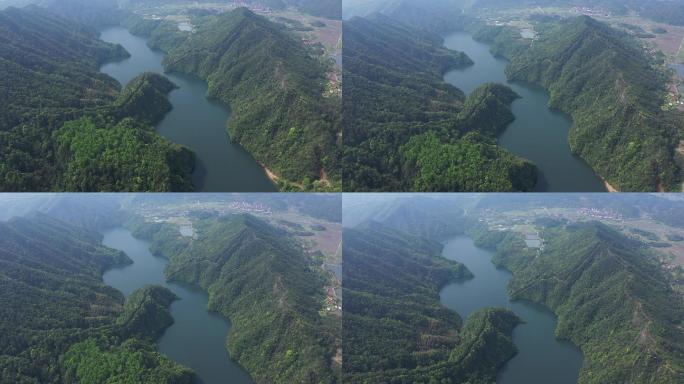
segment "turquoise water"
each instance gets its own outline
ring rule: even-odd
[[[443,257],[463,263],[473,274],[475,278],[462,282],[454,283],[444,287],[440,293],[440,298],[443,305],[455,311],[464,319],[477,310],[488,307],[507,308],[517,314],[525,322],[516,327],[513,332],[513,340],[519,353],[503,367],[497,380],[497,384],[576,384],[583,361],[582,352],[572,343],[555,339],[556,319],[552,312],[542,306],[527,301],[510,301],[506,288],[511,277],[510,273],[502,269],[497,269],[491,261],[492,253],[475,246],[471,238],[465,237],[456,237],[446,243],[442,253]]]
[[[459,88],[468,94],[480,85],[490,82],[506,84],[522,97],[512,103],[512,111],[516,118],[499,138],[499,144],[514,154],[532,161],[539,169],[540,173],[536,191],[554,192],[606,192],[604,183],[582,159],[572,154],[567,139],[572,122],[566,115],[548,108],[549,97],[545,90],[537,86],[512,82],[508,82],[505,73],[507,61],[493,56],[490,52],[488,45],[473,40],[472,36],[464,32],[456,32],[445,37],[445,46],[450,49],[464,52],[474,61],[474,65],[463,69],[450,71],[443,76],[445,81]]]
[[[207,311],[208,296],[205,292],[194,286],[172,282],[167,283],[163,272],[167,263],[166,259],[154,256],[149,250],[149,243],[133,237],[129,230],[122,228],[115,228],[104,233],[103,245],[124,252],[133,260],[133,264],[107,271],[103,277],[105,283],[121,291],[127,296],[135,290],[151,284],[162,285],[176,294],[180,299],[172,303],[170,310],[175,322],[158,341],[158,350],[173,360],[193,369],[197,374],[202,384],[253,384],[249,374],[236,363],[230,360],[225,344],[230,327],[229,322],[220,315]]]
[[[223,107],[206,99],[207,85],[201,79],[170,73],[165,75],[180,88],[170,92],[169,99],[173,108],[156,127],[158,133],[171,141],[189,147],[197,156],[196,168],[193,174],[193,182],[197,191],[212,192],[272,192],[277,190],[259,164],[241,146],[231,142],[225,126],[231,116]],[[130,34],[128,30],[122,27],[113,27],[102,31],[100,38],[105,41],[120,44],[131,54],[130,58],[121,61],[109,63],[101,67],[101,71],[111,76],[124,85],[143,72],[165,73],[162,65],[163,53],[152,51],[146,44],[146,39]]]

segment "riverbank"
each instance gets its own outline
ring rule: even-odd
[[[494,56],[490,51],[490,45],[474,40],[472,35],[466,32],[455,32],[444,36],[444,46],[449,49],[464,52],[475,64],[465,68],[448,71],[444,76],[444,81],[462,90],[468,94],[483,84],[492,82],[507,85],[521,97],[512,103],[511,110],[515,119],[498,138],[498,144],[512,154],[528,160],[537,166],[539,174],[537,187],[537,192],[606,192],[606,187],[601,179],[584,160],[576,156],[571,152],[568,142],[568,136],[572,121],[568,115],[549,109],[549,94],[542,87],[508,81],[505,71],[509,61]]]
[[[167,281],[163,271],[169,260],[154,256],[149,249],[149,243],[135,238],[130,230],[120,227],[103,232],[102,244],[106,246],[126,253],[134,263],[118,268],[112,268],[104,273],[102,281],[129,296],[131,292],[148,285],[159,285],[170,289],[179,299],[171,304],[170,312],[174,322],[163,334],[157,342],[158,351],[177,362],[194,370],[203,384],[221,384],[227,381],[237,384],[253,384],[249,374],[236,363],[231,360],[225,345],[230,329],[230,323],[220,315],[208,311],[208,294],[198,287]]]
[[[583,361],[583,357],[580,349],[568,342],[556,339],[555,333],[557,318],[548,308],[525,301],[512,301],[508,294],[507,288],[512,275],[508,270],[496,268],[491,260],[493,253],[477,247],[471,238],[464,236],[458,236],[445,242],[442,254],[445,258],[463,263],[472,273],[474,278],[465,281],[453,283],[443,288],[440,294],[440,300],[444,306],[455,311],[464,318],[482,308],[493,307],[509,309],[524,321],[513,330],[513,341],[519,352],[500,370],[497,384],[545,384],[551,382],[561,384],[576,384]]]
[[[208,88],[207,83],[198,78],[174,73],[166,73],[162,63],[165,54],[150,49],[145,38],[133,35],[125,27],[112,27],[101,31],[100,40],[121,45],[131,54],[129,58],[104,64],[99,70],[125,85],[132,79],[144,72],[152,72],[164,75],[178,87],[169,94],[169,101],[173,108],[156,127],[156,132],[170,141],[185,146],[196,154],[196,166],[193,172],[193,183],[198,192],[276,192],[277,188],[250,153],[238,144],[232,142],[226,130],[226,122],[232,117],[223,106],[206,98]]]

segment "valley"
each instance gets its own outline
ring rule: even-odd
[[[451,51],[468,56],[468,60],[443,66],[436,71],[445,81],[468,94],[476,87],[491,82],[508,85],[517,96],[510,103],[509,117],[494,131],[483,125],[471,126],[472,131],[496,139],[500,153],[490,153],[491,157],[503,161],[509,153],[535,167],[536,175],[527,177],[525,189],[514,185],[513,191],[609,191],[613,192],[680,191],[682,187],[681,129],[684,125],[680,105],[674,50],[669,42],[682,40],[676,36],[681,27],[672,26],[669,30],[645,17],[602,8],[603,4],[562,6],[563,1],[531,1],[527,2],[432,0],[418,4],[407,1],[372,1],[351,3],[346,26],[368,19],[395,23],[403,28],[445,37],[442,43]],[[440,89],[434,79],[422,88],[423,116],[414,116],[412,121],[389,120],[384,112],[394,112],[383,105],[380,114],[374,117],[372,111],[342,106],[354,127],[347,142],[354,150],[345,152],[345,161],[352,162],[354,166],[366,178],[378,178],[388,170],[375,171],[382,162],[365,155],[368,150],[361,139],[372,137],[399,154],[386,157],[402,165],[390,165],[404,182],[418,173],[427,180],[416,181],[412,187],[393,186],[390,180],[378,182],[394,191],[477,191],[481,189],[454,180],[462,177],[453,168],[460,164],[460,171],[471,178],[490,181],[493,177],[473,170],[469,164],[476,156],[461,146],[444,148],[435,144],[456,139],[463,130],[454,120],[443,123],[446,133],[425,125],[426,117],[439,110],[429,94]],[[394,142],[368,123],[382,117],[383,128],[407,132],[406,125],[421,133],[432,132],[439,134],[439,139],[414,139],[413,145],[406,144],[406,138],[393,138]],[[373,64],[391,68],[401,61],[388,54],[373,60]],[[375,37],[384,40],[385,52],[400,46],[388,32]],[[352,172],[348,177],[355,191],[379,191],[355,180]],[[385,89],[374,89],[374,95],[388,93],[394,77],[384,76]],[[351,93],[364,83],[348,76]],[[414,49],[414,59],[438,60]],[[402,67],[402,76],[411,77],[421,71]],[[496,187],[486,185],[481,191],[502,191]],[[487,169],[486,162],[482,162],[479,169]],[[347,71],[357,71],[353,64]],[[402,101],[407,108],[412,103]]]
[[[350,318],[342,321],[344,338],[369,340],[352,347],[350,368],[343,370],[353,382],[363,382],[356,360],[369,353],[382,353],[391,348],[397,356],[411,356],[396,361],[397,369],[376,370],[375,377],[384,377],[389,383],[431,372],[430,379],[460,381],[464,370],[475,368],[460,360],[458,331],[481,324],[477,311],[497,309],[511,311],[519,319],[501,339],[491,338],[475,343],[485,349],[471,352],[494,371],[472,370],[469,382],[489,382],[518,383],[558,381],[570,383],[647,382],[677,383],[683,377],[681,316],[684,306],[680,267],[673,267],[672,258],[663,253],[664,239],[678,243],[681,225],[668,220],[668,212],[684,210],[681,199],[661,195],[637,195],[621,198],[590,194],[520,194],[510,198],[495,194],[433,194],[353,196],[348,194],[343,198],[346,247],[346,281],[352,279],[344,303],[351,303]],[[451,319],[454,323],[433,326],[420,334],[425,343],[415,343],[407,329],[419,330],[428,322],[413,314],[416,306],[405,298],[415,296],[431,308],[418,311],[435,319]],[[395,318],[381,334],[390,336],[391,341],[365,334],[373,317]],[[448,260],[453,274],[430,265]],[[423,268],[433,271],[428,278],[417,272]],[[504,345],[486,345],[494,340],[506,340]],[[379,364],[389,364],[393,360],[381,359]],[[356,220],[361,211],[366,218]],[[451,315],[441,313],[449,308]]]
[[[334,196],[222,195],[143,195],[121,194],[84,197],[61,195],[36,197],[37,206],[24,199],[29,219],[15,217],[4,223],[1,279],[24,331],[17,332],[9,330],[9,312],[1,312],[0,337],[8,341],[0,352],[1,379],[16,382],[60,382],[207,383],[235,382],[244,383],[282,383],[294,381],[312,383],[338,383],[341,360],[341,279],[334,273],[341,268],[339,220],[307,206],[336,205]],[[26,299],[14,288],[23,285],[51,284],[52,290],[35,291],[54,304],[43,309],[34,307],[38,296]],[[92,225],[102,234],[77,226],[104,206],[110,219]],[[45,329],[32,331],[27,315],[34,314]],[[69,302],[82,308],[71,313],[58,309]],[[42,277],[56,275],[50,280],[30,279],[25,272],[30,270]],[[30,335],[45,332],[45,341],[29,340]],[[80,211],[56,209],[80,204]],[[33,365],[23,355],[30,354],[39,362]],[[56,245],[48,247],[42,241],[52,238]]]
[[[333,17],[331,3],[317,8],[305,1],[286,7],[275,4],[265,7],[255,2],[216,5],[181,1],[166,5],[155,2],[127,2],[120,8],[106,1],[83,4],[76,0],[65,0],[61,7],[52,1],[3,10],[2,28],[10,38],[3,42],[11,56],[3,65],[12,78],[7,77],[6,107],[2,112],[3,152],[0,190],[79,191],[329,191],[340,190],[338,147],[340,143],[341,22]],[[118,114],[116,122],[93,118],[117,95],[118,87],[111,77],[94,74],[95,67],[116,78],[124,90],[130,80],[153,71],[175,83],[164,91],[168,100],[140,100],[164,106],[162,111],[146,117],[144,109],[135,124],[121,120],[128,116]],[[30,52],[36,39],[50,40],[47,34],[65,34],[69,23],[78,23],[80,36],[65,35],[60,43],[70,55],[60,55],[50,49],[38,60],[21,61],[19,54]],[[202,71],[192,63],[200,58],[190,51],[201,46],[206,50],[225,54],[201,63]],[[156,142],[158,152],[172,152],[157,159],[145,152],[145,144]],[[55,142],[55,131],[68,124],[68,143]],[[102,39],[113,44],[101,44],[102,53],[94,50],[97,30],[103,32]],[[60,67],[66,77],[54,76],[46,62]],[[32,82],[39,93],[19,97]],[[64,87],[65,102],[56,99],[55,87]],[[141,164],[131,164],[133,156],[152,159]],[[105,180],[113,172],[119,174],[117,184]],[[97,141],[92,136],[108,132],[107,140]],[[157,183],[147,184],[140,180],[152,178]],[[233,41],[233,47],[221,46],[225,41]],[[247,9],[245,5],[261,12],[264,17]],[[242,47],[251,47],[250,53],[242,52]],[[88,168],[86,161],[99,164]],[[138,146],[134,156],[129,148]],[[154,108],[140,104],[137,108]]]
[[[225,131],[225,125],[229,118],[229,113],[220,106],[211,103],[206,97],[207,88],[205,83],[191,77],[172,74],[166,75],[178,88],[169,93],[169,101],[172,107],[156,127],[156,132],[170,141],[180,144],[192,150],[195,155],[195,164],[192,177],[193,185],[197,191],[213,192],[226,191],[275,191],[275,187],[255,160],[240,146],[231,142]],[[105,42],[122,45],[132,56],[122,61],[105,64],[100,70],[123,84],[127,84],[134,77],[146,72],[164,73],[162,64],[163,55],[152,51],[144,38],[134,36],[122,27],[112,27],[102,31],[100,37]]]

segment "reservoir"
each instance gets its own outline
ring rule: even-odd
[[[178,74],[165,74],[178,87],[168,95],[173,108],[156,127],[158,133],[173,142],[190,148],[196,154],[196,166],[192,176],[196,191],[209,192],[269,192],[277,190],[265,172],[252,156],[239,145],[231,142],[226,129],[229,113],[221,106],[207,99],[207,84],[200,79]],[[145,72],[165,73],[162,64],[163,54],[152,50],[147,46],[145,38],[132,35],[124,27],[113,27],[101,31],[100,38],[104,41],[121,45],[131,54],[130,58],[118,62],[106,63],[100,70],[119,81],[124,86],[135,77]]]
[[[175,323],[168,328],[158,341],[158,350],[169,358],[194,370],[202,384],[253,384],[249,374],[237,364],[230,360],[225,344],[230,326],[229,322],[220,315],[207,311],[208,294],[196,287],[174,282],[167,283],[163,271],[167,263],[166,259],[152,255],[148,242],[134,238],[129,230],[122,228],[115,228],[104,233],[103,245],[124,252],[133,260],[133,264],[107,271],[102,277],[105,283],[121,291],[127,297],[135,290],[151,284],[161,285],[169,289],[180,298],[171,304],[170,311]]]
[[[463,32],[456,32],[445,37],[445,46],[450,49],[466,53],[475,64],[467,68],[449,71],[445,74],[444,80],[469,94],[480,85],[491,82],[506,84],[522,97],[512,103],[512,111],[515,116],[515,121],[511,123],[499,138],[499,144],[510,152],[533,162],[539,168],[539,179],[535,191],[546,192],[605,192],[606,188],[603,182],[581,158],[572,154],[568,142],[568,133],[572,123],[569,117],[548,107],[549,97],[547,92],[539,86],[510,82],[506,78],[505,71],[508,61],[494,57],[489,50],[489,46],[474,40],[470,34]]]
[[[465,265],[474,275],[473,279],[448,285],[440,291],[440,299],[443,305],[457,312],[464,320],[473,312],[486,307],[496,307],[510,309],[524,321],[513,330],[513,341],[518,350],[517,355],[507,363],[499,373],[497,384],[576,384],[583,361],[582,352],[571,343],[555,339],[556,318],[547,308],[527,301],[511,301],[506,290],[511,275],[508,271],[496,268],[491,261],[492,253],[475,246],[471,238],[460,236],[446,242],[442,254],[445,258],[457,261]]]

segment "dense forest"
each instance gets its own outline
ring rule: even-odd
[[[200,29],[191,37],[167,20],[143,20],[124,11],[115,11],[107,1],[86,4],[79,0],[68,0],[61,9],[54,1],[43,4],[48,10],[34,6],[21,9],[10,8],[0,12],[0,29],[6,37],[0,43],[8,55],[3,57],[1,85],[8,90],[0,99],[6,106],[0,114],[0,130],[2,150],[0,157],[0,190],[13,191],[27,190],[34,191],[62,190],[75,191],[192,191],[191,176],[195,157],[186,149],[171,143],[156,134],[153,127],[168,109],[154,90],[139,97],[149,102],[148,106],[128,104],[128,109],[121,108],[127,92],[137,91],[140,84],[132,84],[119,96],[117,82],[98,71],[101,64],[126,57],[128,53],[121,47],[102,42],[93,28],[121,23],[136,34],[149,36],[149,46],[168,52],[166,68],[199,76],[209,83],[209,95],[232,109],[229,127],[232,139],[238,142],[279,178],[279,187],[284,190],[339,190],[341,186],[339,166],[340,120],[340,98],[326,94],[327,76],[332,64],[278,25],[243,8],[217,16],[201,16]],[[167,88],[146,74],[142,82],[147,87],[160,91]]]
[[[343,334],[344,356],[343,373],[345,383],[465,383],[482,384],[494,382],[499,368],[517,352],[511,340],[512,331],[519,320],[513,313],[502,309],[487,309],[474,313],[461,328],[460,316],[442,306],[439,301],[439,290],[449,282],[470,277],[470,272],[461,264],[441,257],[441,244],[386,227],[377,222],[368,222],[354,229],[344,230],[343,295],[344,299]]]
[[[531,163],[510,154],[496,145],[496,137],[514,119],[509,106],[517,96],[509,87],[490,84],[484,85],[467,98],[458,89],[443,82],[442,74],[449,69],[470,65],[472,61],[465,54],[444,49],[440,36],[418,30],[380,15],[369,18],[354,18],[344,24],[344,60],[343,107],[345,136],[343,167],[344,189],[348,191],[529,191],[536,185],[536,169]]]
[[[539,254],[527,250],[521,237],[512,233],[479,231],[474,232],[478,245],[496,250],[495,263],[512,271],[514,275],[509,286],[509,292],[514,299],[525,299],[546,305],[558,316],[557,334],[581,347],[585,360],[579,379],[580,383],[646,382],[679,383],[684,379],[684,335],[683,328],[684,304],[668,284],[668,280],[642,243],[630,239],[604,224],[590,223],[564,225],[560,223],[549,225],[541,232],[545,242],[545,250]]]
[[[682,175],[675,152],[679,139],[682,116],[675,112],[662,111],[661,107],[665,102],[667,75],[653,57],[648,56],[633,38],[589,17],[583,16],[553,23],[537,23],[539,38],[532,44],[523,40],[519,34],[507,27],[485,27],[475,34],[476,38],[493,44],[493,51],[512,60],[506,71],[509,79],[541,84],[551,95],[550,106],[571,114],[574,123],[569,136],[571,150],[582,157],[605,179],[619,191],[632,191],[681,190]]]
[[[21,9],[10,8],[0,12],[1,50],[7,53],[0,62],[0,85],[5,91],[0,96],[0,101],[4,106],[0,114],[0,191],[39,191],[58,190],[81,191],[163,191],[192,189],[190,176],[194,165],[194,156],[186,149],[171,143],[156,134],[152,126],[171,108],[165,96],[174,86],[161,76],[144,74],[127,86],[121,93],[115,80],[99,72],[99,66],[106,61],[126,57],[128,53],[121,47],[102,42],[95,31],[36,7]]]
[[[335,340],[339,338],[340,327],[338,318],[321,312],[325,298],[325,279],[314,259],[302,249],[300,245],[285,232],[251,215],[242,214],[217,217],[210,217],[194,222],[199,238],[192,240],[179,236],[178,229],[169,225],[133,222],[135,236],[151,240],[150,251],[170,259],[165,273],[170,280],[198,284],[209,293],[209,308],[220,313],[232,322],[227,344],[231,357],[247,370],[257,383],[339,383],[339,367],[332,361],[335,354]]]
[[[191,175],[194,165],[194,155],[189,149],[172,143],[155,133],[154,127],[172,107],[165,96],[174,86],[169,80],[160,75],[150,73],[141,75],[131,81],[113,103],[92,113],[86,113],[83,118],[67,122],[53,134],[55,145],[58,174],[55,183],[58,190],[73,191],[192,191]]]
[[[121,383],[166,383],[189,384],[195,379],[193,373],[156,352],[154,340],[172,321],[167,307],[175,298],[171,292],[161,287],[147,287],[133,293],[128,301],[124,303],[123,294],[102,283],[102,274],[107,268],[132,262],[125,254],[100,246],[100,235],[42,215],[37,215],[30,219],[14,219],[0,224],[0,300],[4,304],[0,310],[0,382],[21,384],[48,383],[78,383],[82,384]]]
[[[168,22],[130,19],[126,21],[132,32],[150,37],[150,46],[167,52],[164,62],[165,69],[199,76],[208,82],[210,96],[232,110],[228,128],[232,140],[241,144],[261,163],[278,176],[280,189],[307,190],[337,190],[341,189],[339,157],[341,135],[340,120],[340,99],[336,96],[325,95],[327,76],[332,64],[326,59],[319,58],[312,49],[293,36],[281,26],[244,8],[220,15],[203,17],[197,31],[191,35],[180,32]]]

